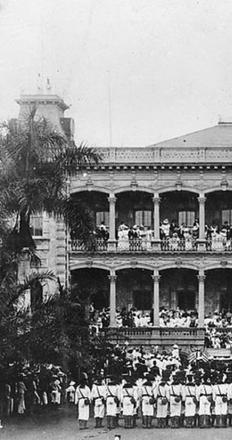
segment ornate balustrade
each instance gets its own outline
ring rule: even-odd
[[[154,146],[143,148],[99,148],[98,150],[102,156],[102,160],[105,164],[109,163],[110,164],[150,164],[154,165],[157,164],[184,163],[188,164],[207,163],[212,163],[213,165],[217,163],[232,163],[232,152],[230,144],[228,148],[216,147],[208,148],[200,147],[187,147],[189,148],[175,146],[175,148],[165,145],[165,148]]]
[[[160,248],[158,249],[153,247],[153,241],[142,238],[135,238],[137,239],[117,240],[115,251],[118,253],[127,252],[132,253],[155,252],[198,252],[198,242],[195,238],[173,240],[172,238],[167,238],[160,241]],[[98,238],[90,241],[88,243],[84,243],[80,240],[76,239],[71,241],[71,250],[75,252],[108,252],[108,241],[102,238]],[[215,238],[205,240],[205,251],[213,253],[222,252],[232,252],[232,239],[228,240],[220,238]]]
[[[129,343],[129,345],[161,345],[165,348],[166,347],[171,346],[175,343],[182,347],[199,346],[204,347],[205,329],[203,328],[185,328],[181,327],[175,328],[149,327],[134,327],[130,328],[124,327],[119,328],[104,328],[101,332],[108,340],[115,343],[122,344]]]
[[[86,243],[83,243],[83,241],[76,239],[71,240],[71,250],[75,252],[106,252],[107,250],[107,242],[108,241],[101,238],[99,239],[95,239],[90,241]]]

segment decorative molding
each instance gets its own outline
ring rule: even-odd
[[[179,268],[182,266],[183,262],[181,257],[178,257],[175,261],[176,266]]]
[[[232,162],[232,153],[231,146],[229,145],[226,147],[200,147],[202,148],[194,147],[166,147],[164,148],[152,146],[150,147],[132,148],[119,147],[121,148],[99,148],[98,150],[102,156],[102,161],[106,164],[137,164],[141,165],[146,164],[166,164],[170,165],[171,163],[186,164],[207,164],[226,163],[228,164]]]

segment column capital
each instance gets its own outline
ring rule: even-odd
[[[153,274],[151,276],[154,282],[158,283],[161,277],[159,273],[159,270],[157,269],[156,268],[153,272]]]
[[[160,202],[160,198],[158,193],[154,193],[154,194],[152,199],[154,204],[159,204]]]
[[[113,194],[112,194],[108,196],[108,200],[110,204],[115,204],[117,199],[115,195]]]
[[[199,282],[203,283],[205,279],[206,278],[205,273],[203,269],[200,269],[197,276],[199,281]]]
[[[203,195],[199,195],[198,200],[199,203],[203,205],[204,205],[206,201],[206,197]]]
[[[112,282],[116,282],[117,276],[115,273],[110,273],[112,274],[108,275],[108,279],[110,280],[110,282],[114,283]]]
[[[161,277],[160,275],[152,275],[152,278],[155,283],[159,283],[159,281]]]

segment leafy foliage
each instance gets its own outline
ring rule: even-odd
[[[33,108],[28,117],[22,123],[10,123],[2,125],[0,141],[0,185],[1,189],[0,204],[4,216],[8,215],[15,220],[12,233],[9,237],[9,246],[14,247],[18,252],[25,247],[33,250],[35,246],[30,231],[30,218],[31,214],[44,211],[55,216],[63,216],[68,223],[80,234],[81,239],[85,240],[92,227],[91,218],[79,203],[73,203],[68,193],[68,180],[76,174],[77,169],[81,169],[88,164],[96,163],[101,159],[95,150],[82,143],[77,147],[73,141],[66,138],[63,134],[56,131],[46,119],[36,119],[36,108]]]

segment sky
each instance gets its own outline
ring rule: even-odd
[[[85,141],[94,146],[144,146],[214,125],[218,122],[219,115],[232,118],[232,0],[0,0],[0,120],[17,117],[18,109],[15,99],[22,93],[36,93],[38,73],[51,80],[53,93],[59,94],[71,108],[65,114],[75,120],[77,141]]]

